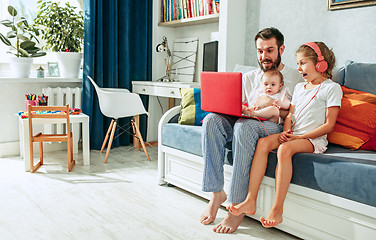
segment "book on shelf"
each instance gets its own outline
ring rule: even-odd
[[[175,20],[178,20],[186,18],[192,18],[206,15],[219,13],[220,0],[161,0],[161,8],[160,6],[161,14],[161,22],[167,22]]]

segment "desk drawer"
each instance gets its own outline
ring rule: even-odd
[[[149,95],[156,95],[155,87],[153,86],[145,86],[137,85],[133,85],[133,92],[135,93]]]
[[[157,94],[158,96],[162,96],[172,98],[181,98],[180,92],[178,87],[156,87]]]

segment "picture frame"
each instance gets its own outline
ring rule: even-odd
[[[376,0],[328,0],[328,10],[335,10],[351,8],[368,6],[372,5],[376,5]]]
[[[59,71],[58,63],[56,62],[48,62],[48,76],[51,77],[58,77],[60,76]]]

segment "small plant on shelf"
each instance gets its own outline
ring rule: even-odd
[[[6,35],[0,34],[0,38],[3,43],[13,49],[8,52],[18,57],[22,57],[29,58],[38,57],[46,55],[40,48],[35,45],[40,43],[38,39],[39,33],[38,29],[34,26],[29,25],[27,21],[24,17],[17,18],[18,13],[16,9],[12,6],[8,6],[8,11],[12,18],[12,20],[2,20],[0,23],[6,27],[10,28],[10,31]]]

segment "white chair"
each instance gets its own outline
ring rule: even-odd
[[[143,104],[139,95],[134,93],[130,93],[128,89],[106,88],[99,88],[92,78],[88,76],[98,95],[100,109],[103,115],[112,119],[100,151],[102,153],[110,134],[110,136],[105,157],[105,163],[107,163],[108,158],[117,124],[119,118],[131,117],[131,122],[133,133],[139,140],[148,160],[150,161],[150,158],[145,146],[142,136],[137,125],[135,121],[135,116],[148,113],[145,109]]]

